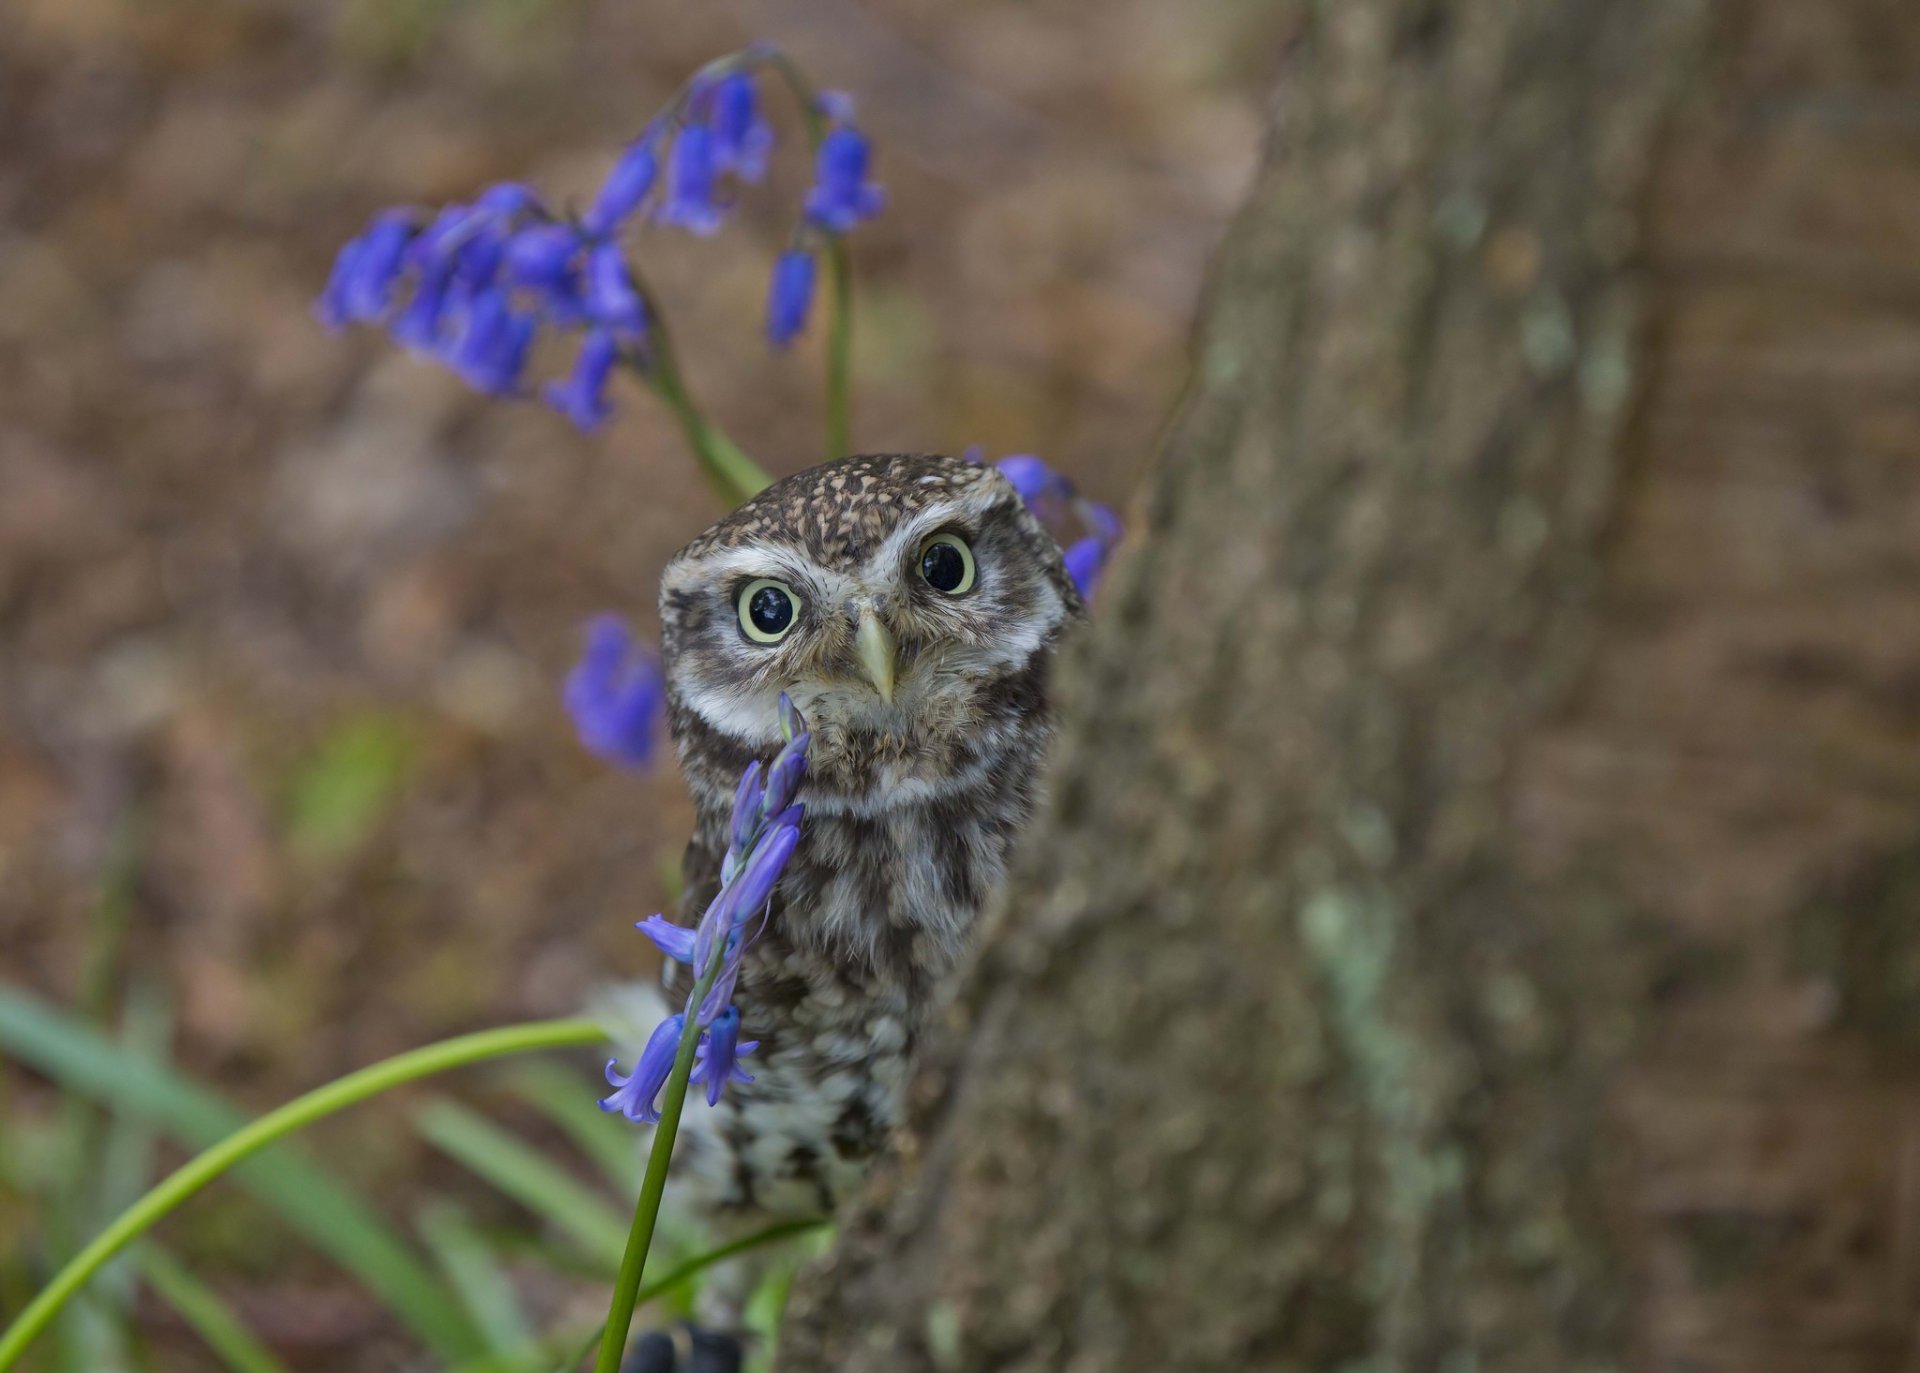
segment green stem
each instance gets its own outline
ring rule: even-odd
[[[665,1087],[665,1095],[614,1290],[595,1365],[595,1373],[619,1373],[643,1274],[667,1179],[667,1173],[701,1033],[697,1016],[689,1011]],[[723,940],[706,970],[696,982],[687,1005],[699,1008],[715,980],[724,957]]]
[[[830,462],[851,454],[851,364],[853,300],[851,256],[843,235],[829,234],[825,236],[829,294],[829,315],[825,386],[826,458]],[[782,51],[768,50],[759,57],[781,77],[800,106],[811,150],[816,154],[830,127],[820,109],[815,90],[797,66]]]
[[[723,501],[732,509],[770,485],[772,478],[708,419],[690,395],[665,318],[656,298],[639,273],[628,265],[646,308],[649,322],[646,358],[634,360],[638,371],[673,412],[697,460]]]
[[[829,285],[829,328],[826,365],[826,459],[830,461],[851,455],[851,360],[853,329],[852,271],[851,256],[844,237],[830,234],[827,239],[827,258]]]
[[[827,1220],[795,1220],[781,1223],[695,1256],[656,1280],[641,1287],[636,1294],[636,1307],[671,1291],[706,1269],[741,1253],[826,1228],[832,1223]],[[584,1337],[569,1341],[569,1347],[577,1347],[577,1352],[556,1368],[553,1373],[572,1373],[603,1339],[606,1326],[603,1322]],[[462,1373],[480,1373],[478,1366],[466,1369]]]
[[[521,1052],[594,1043],[605,1039],[600,1027],[588,1020],[553,1020],[499,1028],[461,1036],[397,1055],[314,1089],[236,1131],[187,1162],[126,1209],[67,1264],[0,1337],[0,1373],[12,1367],[70,1297],[123,1248],[219,1176],[268,1145],[317,1120],[404,1083],[461,1066]]]

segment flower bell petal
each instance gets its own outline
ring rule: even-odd
[[[658,131],[650,129],[625,150],[600,188],[592,205],[582,220],[582,225],[588,234],[597,237],[608,235],[630,216],[653,190],[658,178]]]
[[[505,269],[509,280],[518,285],[540,288],[552,287],[564,280],[581,246],[581,236],[572,227],[561,224],[535,224],[524,229],[510,237],[505,250]]]
[[[601,758],[625,767],[642,768],[651,762],[665,703],[664,677],[657,655],[638,645],[618,616],[602,615],[589,625],[585,653],[566,681],[563,699],[583,746]]]
[[[786,745],[776,758],[769,772],[765,789],[760,805],[761,814],[771,817],[785,811],[793,802],[807,769],[807,750],[811,738],[810,734],[801,733]]]
[[[606,1081],[617,1090],[600,1100],[601,1109],[610,1113],[618,1112],[636,1123],[657,1123],[661,1118],[655,1102],[670,1073],[685,1026],[685,1015],[677,1014],[663,1021],[651,1035],[631,1074],[623,1077],[617,1071],[617,1060],[609,1060],[605,1070]]]
[[[761,784],[762,766],[758,759],[749,763],[737,788],[731,816],[730,853],[737,861],[751,846],[763,815],[762,808],[763,789]]]
[[[804,330],[810,310],[815,288],[816,264],[814,255],[809,251],[795,250],[781,255],[776,264],[768,296],[766,329],[770,344],[777,349],[785,349]]]
[[[566,381],[548,385],[543,394],[550,405],[564,415],[581,431],[590,431],[603,422],[611,412],[605,394],[612,370],[619,358],[619,346],[611,333],[603,329],[595,329],[588,336],[580,351],[574,368]]]
[[[807,727],[803,717],[786,692],[782,692],[778,699],[778,712],[783,738],[789,741],[805,731]]]
[[[1063,559],[1067,572],[1083,598],[1091,598],[1105,569],[1110,549],[1099,537],[1090,536],[1077,541],[1064,551]]]
[[[645,334],[648,320],[645,303],[634,282],[618,245],[603,243],[596,246],[589,255],[586,291],[587,308],[596,319],[620,338],[637,338]]]
[[[865,137],[850,125],[839,125],[825,136],[816,155],[816,181],[806,200],[807,220],[828,233],[845,233],[884,209],[884,191],[866,178],[871,149]]]
[[[751,1082],[753,1078],[738,1067],[738,1060],[758,1048],[758,1041],[740,1042],[741,1017],[738,1008],[730,1007],[711,1022],[699,1047],[699,1060],[690,1081],[704,1083],[709,1107],[717,1105],[725,1085],[730,1081]]]
[[[672,923],[659,913],[637,923],[635,927],[653,943],[664,956],[685,965],[691,965],[694,960],[695,931]]]
[[[768,155],[775,140],[771,126],[759,113],[755,81],[751,72],[739,71],[721,78],[712,89],[710,96],[715,163],[719,170],[730,173],[749,183],[757,183],[765,177]]]
[[[799,826],[793,825],[772,829],[756,846],[728,891],[736,893],[731,911],[732,923],[737,924],[757,913],[770,900],[781,873],[799,840]]]
[[[674,141],[667,196],[658,213],[660,222],[679,226],[697,235],[709,236],[720,227],[724,214],[716,199],[716,173],[712,131],[703,124],[694,123],[683,128]]]

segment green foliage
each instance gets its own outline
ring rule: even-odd
[[[418,1111],[414,1122],[422,1136],[565,1235],[587,1255],[603,1266],[608,1277],[617,1268],[627,1232],[619,1220],[621,1204],[583,1185],[528,1144],[455,1102],[440,1100]]]
[[[212,1290],[196,1279],[188,1269],[157,1247],[149,1244],[136,1251],[136,1260],[141,1277],[179,1314],[209,1348],[232,1373],[288,1373],[284,1365],[246,1329],[239,1319]]]
[[[443,1357],[462,1358],[479,1351],[482,1344],[459,1305],[403,1239],[364,1203],[312,1162],[290,1149],[253,1160],[235,1173],[236,1181],[378,1294],[402,1321]],[[0,986],[0,1047],[11,1059],[44,1073],[77,1099],[94,1102],[151,1124],[179,1143],[201,1149],[235,1132],[247,1118],[216,1095],[161,1064],[140,1059],[75,1018],[48,1007],[20,991]]]
[[[289,782],[286,819],[288,840],[294,850],[312,859],[335,858],[354,851],[371,834],[402,789],[412,768],[415,752],[412,735],[401,721],[380,714],[352,719],[333,730],[295,772]]]

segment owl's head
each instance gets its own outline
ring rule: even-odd
[[[660,601],[667,678],[684,755],[690,731],[752,754],[779,745],[778,696],[787,691],[815,732],[814,765],[822,779],[862,757],[933,763],[1020,700],[1021,685],[1042,669],[1062,630],[1084,613],[1055,541],[1028,511],[1013,486],[992,467],[930,454],[856,457],[800,472],[771,486],[690,543],[666,567]],[[1041,710],[1037,685],[1026,686],[1027,710]]]

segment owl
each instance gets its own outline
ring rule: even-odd
[[[900,1118],[903,1087],[931,1012],[1039,799],[1053,726],[1048,683],[1055,652],[1085,611],[1055,542],[993,467],[937,455],[850,457],[781,480],[695,539],[667,565],[659,598],[670,727],[697,810],[679,922],[691,926],[717,892],[735,786],[751,760],[769,761],[782,744],[777,698],[787,692],[812,732],[802,842],[778,884],[764,932],[746,953],[735,1001],[758,1051],[745,1064],[754,1081],[731,1086],[716,1108],[695,1107],[683,1120],[671,1191],[722,1240],[786,1219],[829,1216],[858,1184]],[[739,1270],[709,1285],[700,1322],[722,1332],[735,1328],[753,1273]],[[689,971],[671,962],[664,976],[670,1004],[684,1001]]]

